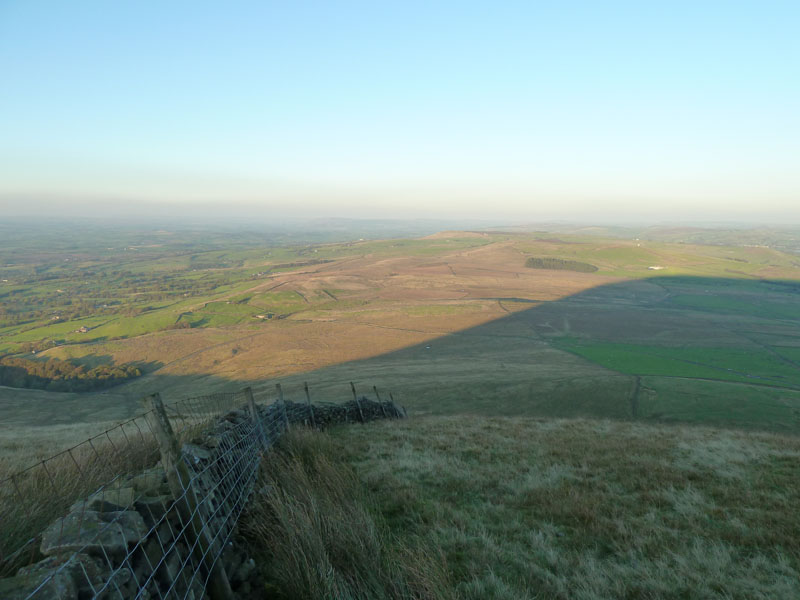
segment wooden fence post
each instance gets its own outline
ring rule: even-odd
[[[313,405],[311,401],[309,390],[308,383],[304,381],[304,388],[306,397],[310,412],[310,416],[312,427],[316,428],[314,409]]]
[[[355,401],[358,408],[359,416],[362,423],[364,422],[364,417],[360,402],[358,399],[355,387],[352,381],[350,383],[353,396]]]
[[[284,418],[285,426],[287,431],[289,430],[290,426],[286,409],[282,388],[280,383],[276,383],[276,388],[279,396],[279,400],[282,408],[282,413]]]
[[[379,395],[378,390],[376,386],[373,386],[373,389],[379,404],[380,404],[381,409],[384,417],[388,416],[387,415],[385,407]]]
[[[191,484],[191,477],[187,465],[181,458],[180,449],[166,413],[160,394],[156,393],[147,398],[152,410],[147,413],[146,418],[159,446],[162,462],[170,490],[176,502],[176,507],[184,525],[184,533],[188,538],[195,537],[187,540],[189,547],[194,547],[194,553],[198,562],[205,564],[209,572],[208,591],[212,600],[232,600],[234,596],[226,573],[220,561],[214,560],[211,554],[212,548],[212,541],[198,508],[199,503]]]
[[[267,443],[266,436],[260,416],[253,396],[252,388],[248,386],[244,391],[248,404],[248,407],[255,426],[259,433],[259,437],[261,438],[262,447],[266,449]]]
[[[405,416],[406,417],[407,417],[407,413],[404,407],[401,407],[395,403],[393,396],[394,395],[390,392],[389,394],[391,402],[397,415],[396,416],[401,418]],[[402,413],[400,412],[401,410],[402,408]]]

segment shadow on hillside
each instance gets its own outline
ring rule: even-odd
[[[530,299],[513,299],[503,304],[513,312],[506,317],[409,347],[367,359],[335,365],[282,379],[284,387],[295,387],[305,380],[321,395],[332,393],[350,379],[365,388],[374,384],[390,391],[415,414],[450,414],[521,415],[551,417],[639,418],[724,424],[800,432],[800,367],[790,356],[779,356],[774,345],[786,340],[797,345],[800,359],[800,283],[695,277],[657,277],[592,288],[568,297],[527,308]],[[645,355],[639,365],[636,354],[652,348],[655,353],[685,355],[685,359],[664,361],[665,367],[658,369],[661,358]],[[603,361],[588,360],[580,355],[585,345],[600,353]],[[742,371],[742,358],[753,361],[752,372]],[[621,349],[629,351],[625,361],[613,355]],[[660,377],[636,377],[653,373]]]
[[[500,299],[509,316],[392,352],[281,378],[287,397],[302,399],[302,381],[309,381],[313,400],[342,402],[350,397],[349,381],[355,381],[360,393],[372,393],[372,384],[407,406],[412,414],[469,414],[627,418],[632,416],[693,421],[692,410],[703,412],[702,402],[722,395],[731,398],[728,406],[719,406],[699,420],[719,422],[742,420],[755,418],[736,403],[757,402],[764,405],[770,421],[789,420],[794,428],[800,401],[789,382],[773,388],[761,381],[714,382],[710,376],[697,379],[678,377],[657,382],[636,378],[636,371],[612,370],[580,356],[572,348],[579,343],[649,345],[672,348],[738,348],[767,355],[773,352],[765,341],[776,335],[795,336],[800,347],[800,326],[786,319],[797,307],[800,284],[712,278],[659,277],[600,286],[556,301],[530,306],[531,298]],[[142,411],[140,398],[158,391],[167,402],[197,395],[252,386],[258,400],[269,401],[275,398],[274,380],[245,380],[214,375],[184,376],[154,373],[107,391],[87,394],[54,394],[0,390],[0,402],[6,427],[120,420]],[[733,378],[720,367],[718,379]],[[402,330],[406,324],[398,321],[394,326]]]

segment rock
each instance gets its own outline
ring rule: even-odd
[[[149,539],[141,548],[136,560],[137,564],[134,575],[140,586],[146,586],[154,576],[157,569],[161,564],[161,562],[164,557],[164,551],[161,545],[154,539]]]
[[[172,497],[168,495],[161,495],[154,497],[145,497],[137,499],[134,505],[136,511],[143,515],[147,523],[148,521],[151,525],[159,522],[168,511],[172,505]]]
[[[171,523],[167,519],[158,526],[156,532],[157,538],[160,543],[165,546],[175,538],[176,531],[180,532],[180,529],[175,529]]]
[[[58,556],[50,557],[40,562],[20,570],[16,578],[0,580],[0,598],[11,600],[27,598],[33,591],[38,589],[30,600],[70,600],[87,597],[95,597],[94,592],[105,588],[105,592],[97,594],[98,598],[109,597],[109,591],[120,589],[130,580],[130,573],[122,569],[112,576],[112,572],[106,568],[100,559],[83,554],[78,554],[71,557]]]
[[[163,469],[151,469],[140,474],[133,476],[128,483],[139,495],[156,496],[167,493],[168,487],[166,483],[166,476]]]
[[[162,564],[160,572],[163,585],[170,586],[179,576],[183,563],[183,559],[177,547],[166,557],[166,559]]]
[[[57,599],[62,600],[78,600],[78,587],[72,576],[71,571],[66,569],[59,572],[55,569],[35,571],[0,580],[0,598],[7,600],[24,600],[28,598],[39,600]],[[47,582],[41,583],[49,577]],[[38,587],[38,592],[34,593]]]
[[[210,460],[212,456],[211,450],[194,444],[187,443],[183,445],[182,450],[183,455],[188,457],[192,463],[196,464],[202,461]]]
[[[125,511],[133,505],[136,494],[133,487],[121,487],[117,488],[111,488],[102,490],[89,497],[85,508],[101,512]]]
[[[113,572],[105,574],[99,585],[95,582],[92,587],[81,588],[80,593],[81,598],[86,597],[94,597],[94,593],[92,589],[97,590],[97,596],[98,600],[116,600],[120,598],[133,598],[139,587],[137,582],[132,572],[126,565]]]
[[[215,428],[218,433],[223,433],[230,430],[235,428],[234,424],[226,420],[222,420],[217,423]]]
[[[147,533],[147,528],[141,515],[133,511],[123,511],[101,512],[88,510],[73,512],[51,524],[42,535],[41,552],[47,556],[78,551],[94,554],[125,555],[128,545],[142,539]]]
[[[236,409],[223,416],[222,419],[233,423],[236,425],[249,421],[250,417],[249,413],[245,411],[240,409]]]

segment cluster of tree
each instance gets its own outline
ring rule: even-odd
[[[64,342],[62,340],[48,339],[44,338],[39,340],[33,341],[22,342],[17,346],[17,350],[22,353],[27,354],[33,352],[38,352],[52,348]]]
[[[599,268],[591,264],[577,261],[548,257],[531,257],[526,260],[525,266],[531,268],[538,269],[561,270],[565,270],[588,273],[596,272]]]
[[[21,388],[40,389],[61,392],[85,392],[107,388],[141,375],[140,369],[132,365],[102,365],[91,368],[60,359],[38,360],[10,357],[5,357],[0,360],[0,385]]]
[[[162,330],[170,330],[185,329],[189,329],[193,327],[192,323],[188,321],[178,321],[174,323],[163,328]]]
[[[334,259],[312,259],[310,260],[293,262],[287,263],[283,263],[270,266],[272,270],[285,269],[292,269],[301,267],[305,266],[309,266],[334,262]]]

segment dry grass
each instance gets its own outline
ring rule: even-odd
[[[424,546],[401,544],[389,535],[384,525],[371,511],[362,487],[353,473],[337,456],[339,452],[325,435],[306,431],[296,431],[282,439],[281,448],[264,462],[260,483],[262,488],[242,525],[262,566],[266,592],[276,598],[342,600],[350,599],[379,600],[422,599],[427,600],[452,598],[440,557]]]
[[[800,439],[779,436],[687,427],[654,426],[603,421],[451,417],[427,418],[338,429],[334,435],[348,450],[349,459],[365,486],[370,490],[395,533],[421,537],[444,552],[458,597],[474,600],[540,598],[594,600],[613,598],[641,599],[658,598],[792,599],[800,597],[800,519],[793,505],[800,492]]]
[[[0,576],[7,574],[37,558],[38,535],[49,525],[66,514],[73,503],[101,490],[105,495],[124,482],[124,475],[139,472],[154,465],[159,458],[155,440],[140,433],[142,424],[130,422],[111,429],[105,436],[95,438],[64,451],[64,446],[71,446],[76,436],[81,435],[85,441],[86,426],[53,428],[58,437],[61,452],[53,457],[53,446],[45,444],[29,444],[26,448],[24,439],[3,440],[2,452],[26,449],[26,453],[13,453],[0,460]]]

